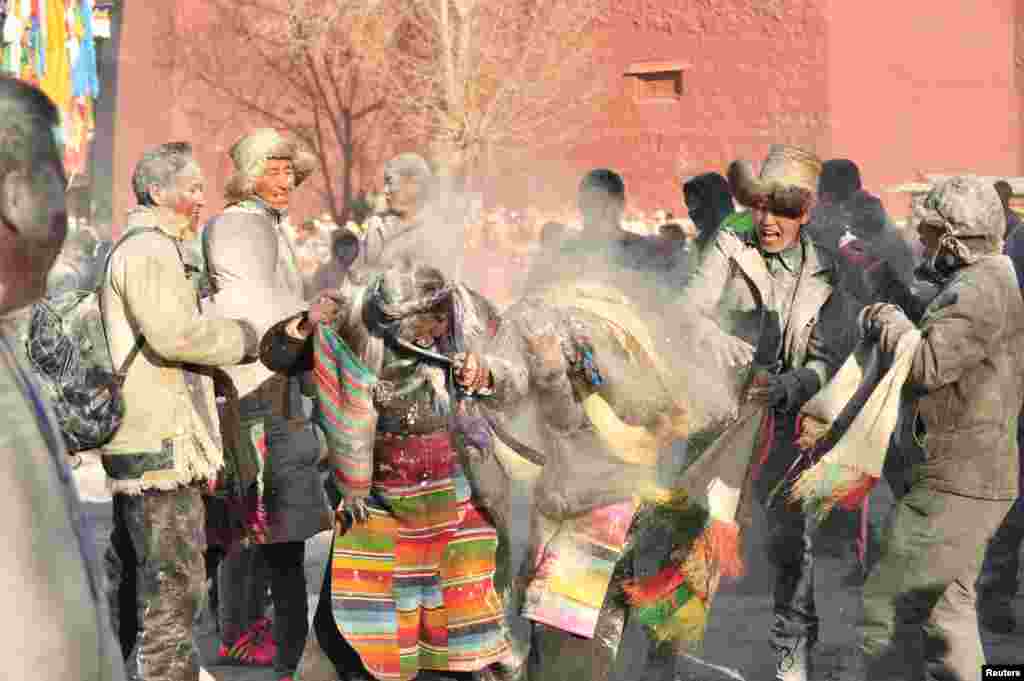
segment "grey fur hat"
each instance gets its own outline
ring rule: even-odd
[[[384,175],[401,175],[422,178],[433,178],[433,172],[429,165],[423,157],[417,154],[410,152],[406,152],[398,155],[386,162],[384,166]]]
[[[316,168],[317,160],[313,154],[301,148],[297,141],[287,138],[274,128],[260,128],[237,140],[228,152],[236,169],[226,184],[225,197],[230,202],[242,201],[252,195],[252,180],[263,173],[263,165],[267,159],[287,159],[292,161],[294,169],[296,187],[306,180]]]

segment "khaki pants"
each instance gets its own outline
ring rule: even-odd
[[[864,610],[861,625],[862,644],[868,668],[867,680],[911,678],[905,665],[915,663],[906,652],[894,643],[897,628],[909,627],[915,634],[924,636],[925,678],[929,680],[976,681],[985,659],[977,623],[975,583],[980,572],[986,544],[1007,513],[1013,502],[975,499],[936,491],[918,483],[895,505],[884,537],[880,560],[873,568],[864,587]]]

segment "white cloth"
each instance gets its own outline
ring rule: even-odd
[[[870,385],[871,392],[837,442],[823,458],[821,462],[836,463],[856,469],[875,478],[880,478],[890,439],[898,423],[901,394],[922,337],[919,330],[906,331],[899,339],[892,358],[885,357],[876,343],[862,341],[829,383],[802,407],[801,413],[828,424],[833,424],[847,408],[859,408],[853,401],[859,391],[862,395]],[[887,362],[888,366],[883,375],[882,370]]]

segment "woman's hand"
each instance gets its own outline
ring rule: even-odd
[[[470,394],[489,388],[493,382],[490,370],[485,366],[481,358],[473,353],[459,353],[452,358],[455,366],[455,380],[460,387]]]

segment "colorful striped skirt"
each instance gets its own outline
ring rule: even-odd
[[[336,532],[332,551],[331,574],[332,607],[338,630],[359,655],[367,671],[383,681],[413,679],[420,670],[477,671],[493,663],[511,661],[512,648],[505,629],[502,602],[493,585],[498,534],[487,518],[470,500],[470,488],[451,445],[449,432],[420,436],[378,438],[374,453],[374,473],[369,522],[352,526],[344,536]]]

